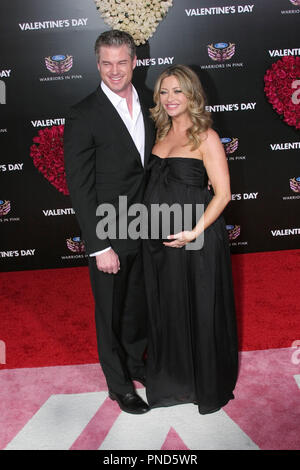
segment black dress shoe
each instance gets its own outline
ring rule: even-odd
[[[139,382],[143,385],[146,386],[146,376],[135,376],[131,377],[131,381],[132,380]]]
[[[128,413],[137,414],[142,414],[148,412],[149,408],[148,404],[143,401],[142,398],[138,396],[135,392],[129,392],[125,394],[120,394],[110,391],[109,392],[109,396],[112,400],[116,400],[122,410]]]

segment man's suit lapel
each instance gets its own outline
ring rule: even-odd
[[[120,147],[128,150],[138,161],[142,167],[141,159],[140,155],[132,138],[126,126],[116,110],[105,94],[99,85],[96,93],[98,104],[102,107],[102,111],[106,115],[107,121],[111,123],[111,128],[116,140],[120,142]],[[146,129],[145,134],[146,136]]]

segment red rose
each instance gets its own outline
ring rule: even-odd
[[[63,194],[68,195],[69,193],[67,186],[64,165],[63,138],[64,126],[60,125],[50,128],[46,128],[39,131],[37,136],[33,137],[33,142],[40,145],[32,145],[30,148],[30,155],[33,159],[33,162],[36,167],[51,184]]]
[[[298,130],[300,127],[300,104],[294,104],[291,98],[294,91],[292,87],[292,83],[295,79],[300,78],[300,57],[286,56],[271,65],[270,69],[266,71],[264,78],[265,85],[264,90],[268,100],[275,110],[279,114],[283,117],[284,122],[297,128]]]

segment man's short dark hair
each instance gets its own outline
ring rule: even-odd
[[[131,35],[125,31],[115,30],[109,30],[100,34],[95,43],[95,52],[98,63],[99,61],[100,46],[120,46],[124,45],[124,44],[128,46],[130,55],[132,60],[133,60],[136,54],[136,47],[133,39]]]

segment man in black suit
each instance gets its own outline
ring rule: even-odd
[[[95,45],[98,69],[102,80],[97,90],[72,108],[69,117],[66,121],[64,138],[65,144],[65,165],[68,185],[72,202],[82,233],[89,259],[90,278],[95,301],[95,315],[99,358],[107,382],[110,398],[117,401],[121,409],[130,413],[143,413],[149,410],[148,405],[137,395],[132,380],[138,380],[145,385],[145,373],[143,356],[146,348],[146,306],[141,256],[141,240],[129,238],[99,239],[96,232],[96,226],[100,219],[96,214],[97,207],[104,203],[111,203],[116,209],[115,226],[124,215],[118,213],[120,195],[127,197],[127,206],[142,202],[145,186],[145,171],[147,160],[153,145],[154,133],[148,114],[131,82],[133,71],[136,65],[135,45],[131,36],[124,32],[113,30],[102,33],[98,38]]]

